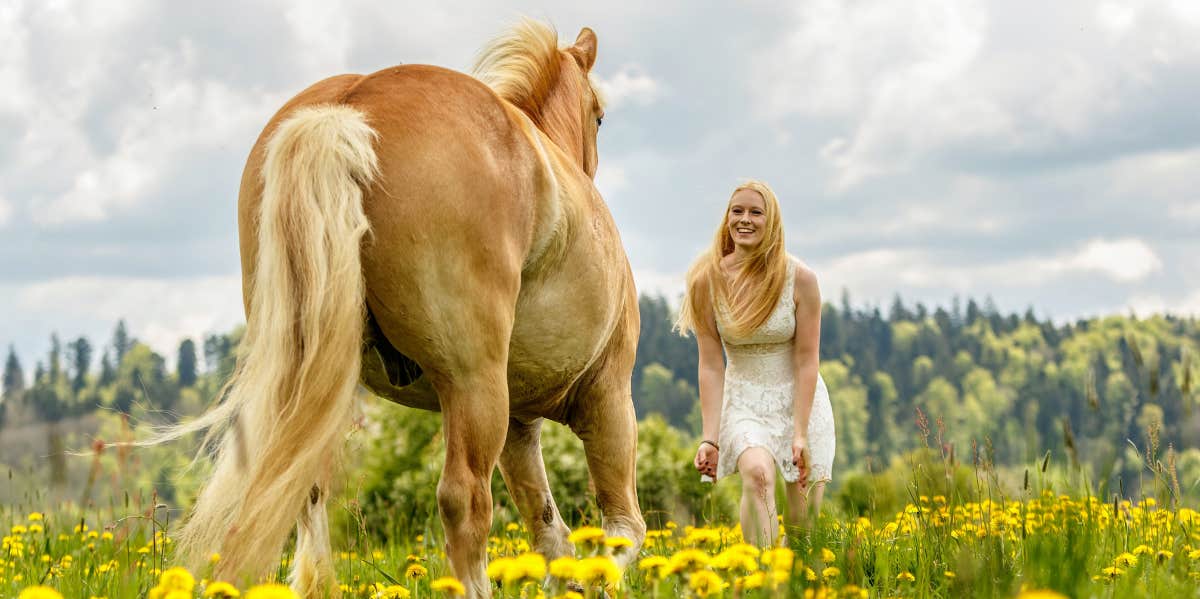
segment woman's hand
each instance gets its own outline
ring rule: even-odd
[[[698,449],[694,461],[694,465],[699,473],[715,478],[719,449],[716,444],[709,441],[703,441]]]
[[[792,448],[792,463],[800,470],[800,481],[807,481],[809,477],[811,465],[811,459],[806,436],[798,436],[793,439]]]

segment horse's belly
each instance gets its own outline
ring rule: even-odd
[[[616,317],[616,308],[602,282],[602,278],[565,280],[553,281],[542,284],[530,294],[524,294],[518,304],[510,348],[509,365],[510,401],[514,414],[527,413],[552,417],[560,408],[572,386],[600,354],[611,334]]]

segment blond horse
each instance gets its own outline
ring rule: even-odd
[[[276,565],[293,525],[300,523],[290,583],[306,598],[335,592],[325,503],[340,462],[359,382],[393,402],[442,412],[447,456],[437,494],[451,566],[472,597],[488,596],[485,545],[493,513],[489,479],[497,464],[539,551],[551,559],[574,551],[547,483],[539,439],[542,418],[567,424],[583,441],[606,532],[641,543],[645,530],[635,490],[636,426],[629,385],[639,327],[635,285],[614,222],[592,181],[597,166],[596,137],[603,110],[588,75],[596,57],[596,35],[584,28],[573,45],[560,49],[553,29],[527,20],[484,49],[475,77],[432,66],[404,65],[365,75],[342,75],[316,83],[288,102],[268,123],[248,157],[239,196],[239,226],[247,327],[224,403],[177,433],[208,427],[220,441],[214,473],[200,494],[180,538],[192,560],[220,552],[215,577],[230,579],[265,573]]]

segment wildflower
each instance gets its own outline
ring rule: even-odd
[[[209,584],[206,588],[202,596],[206,599],[230,599],[240,597],[240,592],[232,585],[226,582],[217,581]]]
[[[62,595],[52,588],[43,586],[34,586],[26,589],[21,592],[18,599],[63,599]]]
[[[517,523],[508,523],[505,528],[507,532],[514,532],[519,531],[520,527]]]
[[[1119,555],[1114,559],[1114,566],[1123,567],[1131,567],[1136,565],[1138,560],[1136,556],[1133,554],[1127,552]]]
[[[1017,599],[1067,599],[1066,596],[1051,590],[1027,590],[1021,592],[1017,597]]]
[[[1158,562],[1161,563],[1170,559],[1173,558],[1174,554],[1173,552],[1169,550],[1164,549],[1156,552],[1155,556]]]
[[[159,584],[166,591],[171,591],[178,590],[191,592],[195,585],[195,579],[185,568],[179,567],[172,567],[162,573]]]
[[[1150,547],[1144,544],[1136,547],[1133,551],[1133,555],[1149,555],[1154,553],[1154,550]]]
[[[822,578],[826,579],[830,579],[835,578],[840,575],[840,569],[836,567],[826,567],[822,572]]]
[[[575,578],[575,573],[578,561],[575,558],[567,556],[558,558],[550,562],[549,569],[551,576],[565,580]]]
[[[947,579],[952,579],[956,578],[956,574],[952,571],[946,571],[945,570],[944,575]]]
[[[701,570],[690,574],[688,586],[698,597],[705,597],[711,594],[720,593],[727,586],[719,575],[714,572],[707,570]]]
[[[915,581],[915,576],[907,571],[903,571],[897,575],[896,580],[901,581],[911,582]]]
[[[22,525],[14,525],[11,529],[11,534],[15,536],[19,536],[24,534],[27,532],[27,528]]]
[[[418,564],[410,564],[405,571],[405,578],[413,580],[419,579],[424,577],[428,574],[428,570],[425,567]]]
[[[372,558],[376,561],[381,561],[385,559],[385,555],[382,551],[378,550],[374,550],[372,553]]]
[[[245,599],[300,599],[289,587],[279,584],[263,584],[250,588],[245,595]]]
[[[35,534],[43,532],[44,530],[42,526],[38,524],[31,524],[28,528],[29,534]]]
[[[374,598],[377,599],[408,599],[411,594],[409,590],[401,586],[396,585],[392,585],[380,589],[375,593]]]
[[[431,590],[444,592],[450,595],[465,595],[465,588],[463,584],[455,578],[451,577],[441,577],[431,582],[430,585]]]
[[[765,572],[758,571],[738,579],[737,584],[746,589],[754,589],[761,588],[765,580]]]
[[[712,566],[719,570],[741,570],[745,572],[752,572],[758,569],[757,561],[749,554],[733,548],[730,548],[717,555],[711,562]]]
[[[822,560],[826,563],[830,563],[836,561],[836,556],[833,551],[827,548],[822,548],[821,551]]]
[[[604,541],[605,546],[619,551],[633,547],[633,541],[625,537],[616,536],[607,538]]]
[[[764,551],[761,556],[763,564],[775,571],[791,571],[794,559],[794,554],[789,548],[777,548]]]
[[[709,563],[710,559],[707,553],[696,549],[686,549],[678,552],[671,556],[668,570],[672,573],[677,573],[686,570],[696,569],[705,566]]]
[[[500,558],[489,562],[486,572],[489,579],[494,580],[500,580],[506,577],[505,575],[508,569],[515,565],[515,560],[512,558]]]
[[[605,535],[603,530],[597,527],[582,527],[572,532],[569,536],[569,541],[574,544],[587,543],[598,543],[603,542]]]
[[[804,570],[805,570],[804,575],[806,581],[812,582],[817,580],[817,576],[815,572],[811,568],[805,567]]]
[[[666,557],[660,556],[651,556],[642,559],[638,564],[638,569],[645,571],[653,571],[661,576],[661,573],[668,567],[670,562]]]
[[[577,578],[583,582],[589,583],[598,581],[602,579],[611,584],[616,584],[620,579],[620,572],[616,565],[610,558],[603,556],[597,556],[583,559],[578,562],[575,573]]]

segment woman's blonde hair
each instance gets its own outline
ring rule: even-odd
[[[716,331],[706,309],[711,305],[714,313],[718,305],[726,306],[724,323],[727,332],[735,336],[746,336],[762,326],[771,315],[787,281],[788,258],[785,247],[780,207],[777,197],[765,182],[750,180],[738,186],[731,195],[711,247],[698,258],[688,271],[686,291],[675,327],[683,335],[702,328],[716,336]],[[728,231],[728,217],[733,195],[742,190],[752,190],[761,195],[764,201],[765,230],[761,241],[740,264],[732,283],[728,285],[721,269],[721,259],[734,251],[734,242]]]

